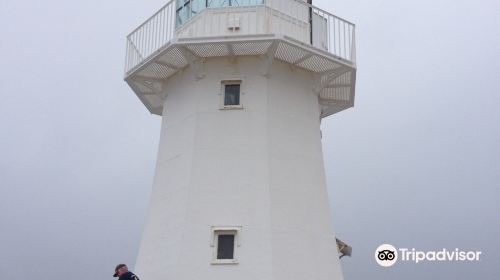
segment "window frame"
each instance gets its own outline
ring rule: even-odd
[[[243,106],[242,98],[244,94],[243,89],[243,80],[241,79],[229,79],[225,80],[221,80],[221,89],[220,93],[221,97],[221,102],[220,109],[222,110],[241,109],[245,108]],[[239,85],[240,89],[239,90],[239,104],[235,105],[225,105],[226,89],[227,84],[228,85]]]
[[[210,232],[211,230],[211,238],[210,245],[213,249],[212,250],[212,257],[211,264],[217,265],[220,264],[238,264],[238,250],[237,248],[241,246],[240,239],[241,241],[241,226],[212,226]],[[234,235],[233,259],[217,259],[218,247],[218,239],[219,235]]]

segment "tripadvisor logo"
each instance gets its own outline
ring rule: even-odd
[[[442,249],[435,251],[420,251],[415,249],[401,248],[397,249],[393,246],[389,244],[382,244],[375,251],[375,260],[380,266],[389,267],[393,265],[399,260],[405,262],[413,262],[417,264],[425,261],[430,262],[437,261],[441,262],[450,261],[479,261],[482,253],[481,251],[464,251],[457,248],[453,250]]]
[[[375,259],[379,265],[384,266],[382,267],[387,267],[391,266],[395,264],[398,258],[397,251],[395,247],[389,244],[383,244],[378,247],[375,251]]]

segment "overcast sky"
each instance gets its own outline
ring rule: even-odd
[[[323,148],[333,222],[337,236],[354,247],[353,257],[341,260],[346,279],[498,279],[500,256],[500,3],[496,0],[465,1],[435,0],[416,1],[316,0],[315,5],[356,23],[358,70],[355,107],[322,120]],[[123,81],[125,36],[166,2],[158,0],[142,1],[26,1],[0,0],[0,273],[4,279],[17,280],[35,277],[49,279],[110,279],[115,264],[124,262],[133,267],[138,250],[153,178],[161,118],[151,115]],[[473,263],[399,263],[390,268],[380,268],[373,259],[374,249],[382,243],[425,250],[458,248],[483,251],[481,262]]]

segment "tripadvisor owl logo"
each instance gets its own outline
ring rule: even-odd
[[[395,247],[389,244],[383,244],[378,247],[375,251],[375,259],[377,263],[381,266],[385,267],[389,267],[395,264],[397,260],[397,251]]]
[[[395,264],[398,260],[402,262],[413,262],[416,264],[423,262],[471,262],[480,261],[482,251],[465,251],[458,248],[451,250],[444,248],[439,250],[421,251],[414,248],[401,248],[397,249],[393,246],[389,244],[382,244],[375,251],[375,260],[380,266],[389,267]]]

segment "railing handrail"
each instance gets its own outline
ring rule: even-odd
[[[169,1],[159,9],[152,15],[148,18],[141,24],[131,32],[127,35],[127,39],[128,38],[134,33],[145,25],[153,18],[159,14],[161,12],[168,6],[170,5],[170,3],[175,1],[176,0],[171,0]]]
[[[306,6],[310,8],[313,8],[331,16],[337,19],[345,22],[353,26],[355,26],[355,24],[341,17],[335,15],[325,10],[311,4],[298,0],[288,0],[291,1],[296,2]],[[153,18],[157,15],[172,2],[176,1],[174,0],[170,0],[160,8],[152,15],[148,18],[141,24],[127,35],[127,39],[130,36],[146,24]],[[264,5],[268,6],[267,3],[271,0],[264,0],[264,4],[261,4],[251,5],[254,6]],[[207,9],[214,8],[223,8],[221,7],[206,7]]]
[[[293,10],[289,10],[290,6],[309,10],[309,23],[310,41],[303,38],[300,40],[313,46],[324,50],[336,56],[351,62],[355,64],[356,58],[355,29],[356,25],[351,22],[313,5],[302,0],[262,0],[262,2],[244,6],[252,7],[265,5],[264,6],[280,14],[288,16],[293,16]],[[143,62],[146,58],[172,40],[183,26],[185,22],[179,25],[177,20],[178,12],[176,0],[170,0],[127,35],[127,49],[125,70],[127,72]],[[234,6],[210,7],[212,6],[201,9],[222,8],[229,8]],[[319,18],[318,25],[312,23]],[[189,16],[188,21],[193,19]],[[296,7],[293,3],[299,4]],[[286,1],[293,2],[287,4]],[[271,25],[275,24],[271,21]]]
[[[298,0],[288,0],[291,1],[297,2],[306,6],[310,8],[313,8],[322,12],[323,13],[327,14],[337,19],[345,22],[354,26],[355,26],[355,24],[343,18],[330,13],[330,12],[324,10],[306,2],[305,2]],[[266,2],[270,0],[265,0]]]

